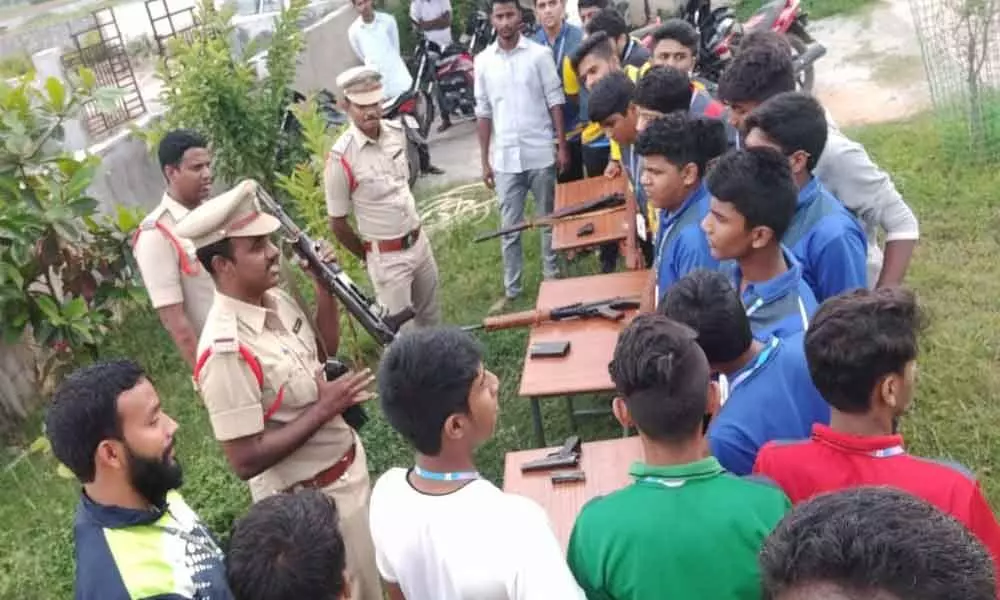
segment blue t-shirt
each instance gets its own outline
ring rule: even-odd
[[[655,245],[656,255],[654,267],[657,275],[656,304],[674,283],[690,272],[702,268],[712,270],[719,268],[719,263],[711,254],[706,236],[701,227],[701,223],[709,211],[711,195],[703,181],[675,212],[661,210],[659,216],[659,226]]]
[[[768,441],[809,439],[813,423],[829,424],[830,408],[813,384],[808,369],[803,346],[804,334],[800,333],[781,339],[772,336],[755,359],[739,371],[727,375],[729,388],[728,397],[709,427],[708,439],[713,454],[727,470],[739,475],[750,474],[760,448]]]
[[[786,247],[781,247],[788,270],[768,281],[748,284],[741,296],[755,338],[764,342],[773,336],[783,338],[805,331],[811,318],[818,306],[815,296],[809,286],[802,277],[802,266]],[[729,270],[734,287],[739,291],[742,281],[742,275],[738,262],[734,261],[725,267]]]
[[[815,176],[799,193],[796,213],[782,241],[802,264],[803,278],[813,291],[818,302],[849,290],[867,287],[867,239],[859,222],[829,191]]]

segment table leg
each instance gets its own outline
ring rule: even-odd
[[[530,398],[532,416],[537,447],[541,448],[546,447],[546,443],[540,408],[540,404],[537,397]]]
[[[567,412],[572,432],[576,434],[577,428],[576,414],[574,406],[573,396],[566,396],[565,400]]]

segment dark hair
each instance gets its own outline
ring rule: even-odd
[[[583,59],[592,54],[600,58],[607,60],[614,57],[614,51],[611,40],[605,32],[600,31],[584,38],[571,57],[571,66],[575,72],[579,72],[579,66]]]
[[[162,172],[168,166],[176,167],[180,165],[186,152],[191,149],[200,148],[208,148],[208,144],[205,138],[195,131],[186,129],[177,129],[166,133],[159,143],[158,150],[158,157]]]
[[[219,256],[233,261],[233,252],[230,238],[224,238],[213,243],[196,250],[196,257],[210,275],[216,274],[212,263],[214,257]]]
[[[765,540],[759,558],[764,600],[815,597],[809,595],[810,590],[825,589],[833,597],[855,600],[865,600],[889,596],[903,600],[992,600],[996,593],[996,580],[991,557],[980,541],[961,523],[924,500],[903,491],[887,487],[861,487],[817,496],[795,507]]]
[[[624,19],[618,11],[611,7],[603,9],[592,17],[586,28],[587,33],[591,35],[601,32],[606,33],[610,39],[616,39],[622,35],[628,35],[629,28]]]
[[[883,288],[876,290],[858,289],[826,300],[816,313],[805,334],[805,351],[811,377],[819,392],[835,409],[849,413],[863,413],[868,411],[870,394],[881,378],[892,373],[902,374],[907,364],[916,359],[918,352],[918,336],[926,323],[912,291],[900,288]]]
[[[664,66],[650,68],[637,82],[633,101],[640,107],[665,114],[677,111],[688,112],[691,104],[692,92],[690,77],[675,67]]]
[[[788,51],[773,44],[760,43],[749,47],[742,47],[722,74],[719,80],[717,92],[718,98],[726,103],[749,102],[762,102],[782,92],[794,91],[796,86],[793,61]]]
[[[235,523],[226,558],[227,578],[235,600],[296,600],[300,599],[333,600],[340,597],[346,585],[344,574],[346,559],[345,545],[338,526],[338,515],[334,501],[318,490],[306,489],[293,494],[283,493],[268,497],[252,505],[247,514]]]
[[[602,123],[615,114],[626,115],[636,86],[624,72],[614,72],[599,80],[591,90],[588,102],[588,111],[590,120],[597,123]]]
[[[591,8],[598,8],[603,9],[608,6],[608,0],[578,0],[578,9]]]
[[[654,440],[666,442],[684,442],[701,429],[707,409],[707,395],[710,373],[708,362],[695,340],[697,334],[689,328],[658,314],[643,314],[636,317],[620,334],[608,369],[619,394],[623,396],[637,428],[645,435]]]
[[[759,46],[769,46],[786,54],[790,58],[794,60],[791,46],[785,35],[769,29],[755,29],[745,34],[740,40],[739,45],[740,51]]]
[[[798,192],[792,178],[790,167],[785,156],[770,147],[733,149],[723,155],[708,174],[706,181],[710,192],[718,200],[732,204],[745,219],[747,230],[760,226],[766,226],[774,232],[775,241],[779,242],[788,228],[795,213]]]
[[[412,330],[398,337],[389,347],[380,363],[377,380],[381,406],[389,423],[419,452],[426,455],[437,455],[441,450],[441,432],[447,418],[454,413],[468,413],[468,398],[471,387],[479,374],[483,354],[481,345],[469,334],[451,326]]]
[[[76,370],[57,387],[47,411],[45,421],[45,431],[51,443],[53,454],[64,465],[83,483],[93,482],[95,475],[95,453],[100,443],[107,439],[122,440],[122,426],[118,412],[118,398],[124,393],[134,388],[145,376],[142,366],[131,360],[121,359],[107,362],[99,362]]]
[[[492,13],[496,5],[514,5],[517,10],[519,14],[523,12],[522,7],[519,0],[489,0],[489,4],[490,12]]]
[[[824,109],[816,99],[807,94],[799,92],[783,92],[769,99],[754,109],[748,116],[743,129],[749,133],[752,129],[757,128],[781,148],[786,156],[803,149],[808,155],[807,168],[811,173],[815,168],[827,141],[828,127]]]
[[[725,275],[720,272],[700,269],[687,274],[670,287],[659,305],[659,312],[665,316],[692,328],[698,335],[697,341],[710,364],[716,365],[736,360],[751,346],[753,339],[749,320],[739,294]]]
[[[698,57],[699,36],[697,31],[691,24],[684,20],[679,18],[672,18],[663,22],[663,24],[652,31],[650,35],[654,41],[653,48],[658,43],[664,40],[672,40],[677,42],[690,50],[694,57]]]
[[[724,125],[721,121],[708,118],[689,116],[687,112],[673,112],[651,122],[638,136],[635,146],[636,153],[641,156],[663,156],[668,162],[682,169],[687,163],[694,163],[698,168],[700,178],[705,175],[708,163],[726,151],[727,141]]]

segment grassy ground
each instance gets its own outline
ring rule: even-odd
[[[918,289],[934,320],[922,347],[919,394],[914,412],[903,427],[913,452],[963,461],[979,474],[994,505],[1000,504],[1000,475],[993,475],[1000,456],[1000,432],[991,426],[1000,419],[1000,313],[996,299],[1000,296],[994,257],[1000,253],[1000,216],[989,199],[1000,182],[998,170],[955,165],[946,160],[928,120],[874,127],[858,132],[858,137],[894,179],[920,215],[924,236],[908,280]],[[59,478],[50,459],[35,456],[0,471],[0,599],[54,599],[70,597],[73,571],[71,525],[77,490],[72,482]],[[167,408],[181,422],[179,452],[186,469],[185,495],[215,531],[224,534],[249,501],[244,485],[229,473],[184,368],[152,313],[143,310],[131,316],[118,335],[105,346],[103,356],[135,356],[150,372]],[[485,224],[456,226],[450,235],[438,234],[433,240],[441,271],[445,320],[457,324],[474,323],[501,292],[499,242],[471,244],[471,236],[493,225],[492,215]],[[527,336],[522,330],[484,334],[488,365],[501,379],[501,412],[495,439],[480,451],[479,462],[486,476],[500,483],[504,452],[532,446],[531,420],[527,402],[515,396]],[[379,417],[376,405],[369,406],[375,417],[363,433],[374,475],[392,465],[408,465],[410,454]],[[558,441],[570,432],[561,402],[547,402],[542,405],[549,441]],[[537,235],[526,235],[526,290],[538,289],[539,268]],[[581,424],[585,439],[600,439],[618,435],[611,416],[590,418]],[[575,275],[595,269],[592,257],[571,269]],[[36,422],[26,427],[26,441],[39,433]],[[0,456],[4,465],[13,459]]]
[[[803,0],[802,7],[808,14],[811,19],[817,19],[840,14],[849,14],[878,1],[876,0]],[[758,10],[763,5],[769,0],[743,0],[736,8],[738,15],[744,20]]]

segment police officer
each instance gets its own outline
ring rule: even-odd
[[[393,314],[411,306],[416,313],[412,323],[418,326],[436,325],[440,319],[438,299],[438,271],[429,240],[421,229],[414,199],[408,184],[407,138],[401,123],[382,119],[381,101],[383,92],[379,73],[369,67],[355,67],[344,72],[337,79],[337,86],[343,90],[352,124],[338,139],[327,159],[324,177],[326,202],[334,235],[351,252],[364,261],[379,301]],[[357,234],[348,221],[348,214],[354,211],[358,229]]]
[[[210,195],[212,183],[211,156],[204,138],[191,130],[174,130],[165,135],[158,146],[158,158],[168,186],[159,205],[147,215],[132,238],[133,253],[151,302],[183,358],[194,368],[198,339],[214,296],[214,286],[210,276],[198,263],[192,244],[174,233],[175,225]]]
[[[213,430],[236,474],[249,482],[254,502],[275,493],[310,488],[321,490],[335,500],[348,553],[348,573],[352,583],[352,598],[378,600],[382,597],[368,525],[369,480],[364,449],[356,433],[345,422],[340,413],[369,396],[365,389],[373,381],[369,370],[347,374],[330,383],[322,376],[323,347],[335,354],[339,341],[339,305],[318,280],[314,280],[317,302],[316,331],[292,298],[278,287],[280,253],[268,237],[280,227],[276,218],[261,211],[256,196],[257,183],[249,180],[195,209],[177,227],[177,233],[190,239],[197,248],[197,258],[215,281],[216,295],[199,342],[195,380],[208,411]],[[328,244],[320,252],[331,258]]]

